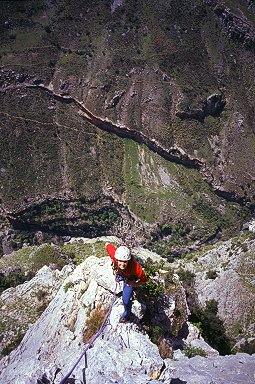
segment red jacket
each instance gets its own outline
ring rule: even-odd
[[[128,264],[126,269],[124,270],[119,270],[120,274],[124,277],[128,278],[132,276],[133,276],[138,279],[142,282],[147,282],[148,278],[145,274],[140,264],[132,257]],[[112,244],[107,244],[106,249],[113,262],[115,266],[117,266],[117,262],[115,257],[114,257],[116,249]]]

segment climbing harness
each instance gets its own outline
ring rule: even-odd
[[[114,276],[115,276],[115,281],[119,283],[123,281],[124,282],[128,281],[127,280],[127,278],[122,275],[121,271],[118,267],[117,263],[112,260],[112,264],[111,264]]]
[[[95,341],[101,334],[106,326],[111,312],[113,307],[114,302],[116,295],[118,285],[121,280],[120,280],[116,277],[119,275],[116,275],[115,279],[116,283],[110,307],[106,315],[105,316],[103,321],[99,329],[93,337],[89,343],[83,351],[76,362],[71,369],[65,376],[61,381],[60,384],[65,384],[69,377],[77,366],[82,358],[86,353],[88,349],[92,346]]]
[[[126,282],[126,278],[125,278],[121,275],[120,274],[116,274],[115,277],[116,282],[120,283],[120,282],[124,281],[122,282]]]

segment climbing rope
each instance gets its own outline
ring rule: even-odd
[[[104,318],[104,319],[99,329],[93,337],[89,343],[83,351],[76,362],[71,369],[65,376],[61,381],[60,384],[64,384],[77,366],[82,358],[86,353],[88,349],[92,346],[95,341],[100,335],[103,331],[106,326],[111,312],[113,307],[114,302],[116,295],[117,289],[119,282],[116,278],[116,283],[110,307]]]

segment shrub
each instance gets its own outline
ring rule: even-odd
[[[100,328],[106,315],[108,311],[108,308],[103,308],[102,304],[98,304],[96,308],[92,311],[90,317],[87,319],[85,327],[85,331],[83,337],[83,342],[87,344],[90,340],[96,333]]]
[[[166,223],[164,224],[162,224],[161,229],[161,233],[163,236],[167,236],[171,234],[172,233],[172,229],[170,225]]]
[[[164,262],[157,263],[153,263],[151,259],[149,259],[144,263],[143,268],[146,274],[146,275],[150,277],[148,281],[144,284],[143,285],[138,287],[137,292],[138,296],[142,296],[140,297],[145,301],[151,301],[156,300],[156,301],[160,300],[160,294],[163,290],[163,285],[159,283],[152,279],[154,277],[158,274],[159,270],[163,267],[164,263]]]
[[[205,333],[204,332],[201,321],[197,322],[192,322],[193,325],[197,327],[201,334]]]
[[[163,359],[168,358],[172,358],[173,354],[172,348],[169,343],[164,337],[164,333],[161,327],[157,325],[153,326],[149,326],[147,330],[149,336],[151,341],[158,346],[159,351],[160,355]]]
[[[218,310],[218,304],[216,300],[210,300],[206,302],[206,307],[198,310],[196,314],[191,316],[190,319],[191,323],[193,320],[201,323],[202,334],[208,344],[214,348],[219,351],[220,355],[224,355],[231,354],[232,345],[232,341],[226,334],[223,321],[217,316]]]
[[[73,287],[74,285],[74,283],[70,281],[66,283],[64,287],[64,291],[67,292],[68,290],[69,289]]]
[[[190,358],[198,355],[204,357],[206,356],[206,352],[202,349],[197,347],[193,347],[189,345],[185,346],[184,345],[183,351],[186,357]]]
[[[31,272],[25,273],[21,268],[20,270],[19,268],[15,271],[10,272],[6,277],[3,273],[0,273],[0,293],[6,289],[10,288],[11,287],[15,287],[19,285],[24,283],[24,282],[29,280],[34,277],[35,273]]]
[[[175,282],[173,278],[174,270],[169,270],[165,276],[164,279],[164,292],[168,295],[170,296],[171,295],[175,292],[176,286]]]
[[[65,257],[61,255],[59,250],[49,244],[45,243],[36,249],[33,255],[32,261],[33,263],[32,270],[36,271],[45,265],[50,265],[51,263],[55,264],[58,269],[60,269],[65,265],[69,262],[68,261]]]
[[[149,331],[149,335],[151,340],[154,344],[158,345],[160,340],[162,336],[162,331],[161,327],[156,325],[157,326],[155,326]]]
[[[173,236],[176,238],[178,238],[186,236],[186,235],[188,231],[188,230],[184,225],[183,223],[178,223],[173,226]]]
[[[188,290],[188,292],[193,290],[194,282],[195,278],[195,274],[188,270],[186,270],[182,268],[180,268],[177,272],[184,287],[187,292]]]

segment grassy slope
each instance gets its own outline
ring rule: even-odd
[[[1,62],[4,67],[5,81],[11,85],[23,85],[23,77],[29,81],[40,80],[47,84],[51,81],[56,91],[74,95],[96,114],[141,131],[145,134],[160,141],[167,147],[177,144],[190,154],[203,159],[215,169],[215,179],[220,178],[210,140],[217,135],[229,144],[233,134],[231,125],[226,134],[226,128],[234,112],[233,108],[244,108],[248,95],[244,89],[239,99],[239,82],[228,73],[240,75],[249,89],[251,75],[239,64],[234,68],[229,54],[237,55],[237,46],[229,41],[211,11],[187,1],[180,11],[181,2],[127,2],[111,16],[109,4],[102,2],[96,4],[80,2],[77,6],[62,1],[50,8],[42,1],[35,4],[24,2],[5,2],[3,9],[3,21],[13,14],[11,22],[1,32]],[[11,209],[30,198],[34,199],[40,195],[49,195],[64,199],[68,196],[92,198],[102,194],[103,188],[109,186],[139,218],[151,224],[188,223],[190,227],[196,226],[196,236],[211,236],[219,227],[234,231],[240,227],[245,213],[238,205],[224,202],[216,197],[197,172],[169,163],[135,143],[104,133],[82,121],[74,107],[52,100],[43,91],[15,89],[4,94],[3,102],[1,154],[3,154],[2,199],[5,205]],[[235,97],[238,105],[230,104],[220,118],[207,117],[203,123],[192,120],[182,122],[175,115],[175,109],[200,108],[203,100],[222,86],[226,86],[226,92],[231,102]],[[237,163],[224,162],[224,172],[230,169],[245,187],[246,180],[241,179],[241,165],[248,171],[251,161],[246,161],[252,151],[253,140],[249,140],[248,153],[244,154],[245,140],[242,144],[242,154]],[[115,94],[124,90],[124,94],[116,108],[104,109],[105,102],[109,102]],[[235,143],[230,159],[235,159],[238,143]],[[217,73],[222,62],[222,75]],[[253,100],[249,93],[249,106]]]

